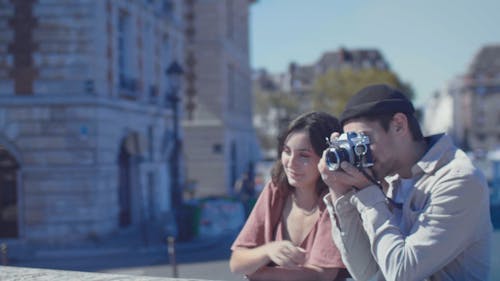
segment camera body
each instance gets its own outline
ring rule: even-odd
[[[327,141],[329,145],[325,156],[328,169],[332,171],[339,169],[341,162],[346,161],[359,168],[373,167],[373,157],[369,146],[370,142],[369,137],[362,132],[347,132],[342,134],[336,139]]]

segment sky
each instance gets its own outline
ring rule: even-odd
[[[258,0],[251,6],[250,23],[251,66],[255,69],[265,68],[272,73],[285,72],[292,61],[302,64],[311,64],[317,61],[324,52],[338,50],[341,46],[348,49],[363,48],[375,48],[380,51],[394,72],[404,81],[410,83],[416,94],[415,105],[422,106],[427,98],[456,76],[466,73],[469,64],[484,45],[500,44],[500,0],[420,0],[414,1],[380,0],[367,1],[357,0]]]

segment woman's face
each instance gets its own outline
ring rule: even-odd
[[[304,131],[297,131],[289,134],[285,141],[281,155],[281,162],[284,168],[288,181],[291,186],[298,188],[315,188],[319,176],[319,172],[317,167],[320,157],[314,151],[310,141],[309,134]]]

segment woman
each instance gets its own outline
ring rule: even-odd
[[[332,240],[330,219],[322,198],[329,190],[320,177],[317,166],[323,152],[327,147],[326,139],[331,133],[340,131],[339,121],[334,117],[320,111],[302,115],[293,120],[286,131],[279,138],[278,150],[280,158],[276,162],[271,174],[273,178],[262,191],[245,225],[233,244],[230,266],[232,272],[246,275],[251,280],[343,280],[346,272],[339,253]]]

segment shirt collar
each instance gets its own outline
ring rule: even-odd
[[[418,162],[414,164],[411,170],[413,178],[423,173],[429,174],[440,168],[443,165],[441,160],[445,157],[445,155],[450,149],[454,147],[453,143],[449,137],[444,134],[436,134],[424,138],[428,146],[426,153],[423,156]],[[384,178],[386,182],[392,186],[393,183],[399,180],[400,176],[397,174],[389,175]]]
[[[428,144],[428,149],[422,158],[412,168],[412,175],[414,176],[419,174],[422,172],[428,174],[432,173],[443,165],[443,160],[446,160],[446,156],[449,151],[454,148],[453,142],[451,141],[450,137],[444,134],[438,134],[424,138]]]

